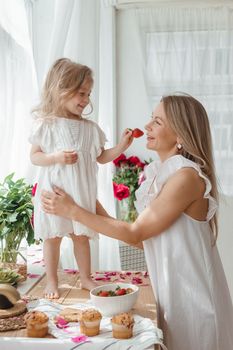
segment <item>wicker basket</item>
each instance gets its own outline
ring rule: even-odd
[[[120,251],[121,269],[124,271],[129,271],[127,270],[134,271],[147,271],[147,267],[145,259],[144,251],[141,249],[134,247],[128,245],[124,243],[120,243],[120,248],[119,246]]]

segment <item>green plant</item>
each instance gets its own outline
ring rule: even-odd
[[[13,181],[14,173],[8,175],[0,185],[0,245],[1,252],[0,261],[16,262],[17,252],[24,237],[30,246],[34,241],[34,231],[32,221],[33,210],[32,195],[32,186],[26,183],[24,178]]]

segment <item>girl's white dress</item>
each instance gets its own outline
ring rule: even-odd
[[[206,221],[198,221],[183,213],[171,227],[162,233],[143,242],[146,260],[153,289],[159,305],[159,324],[164,333],[165,343],[169,350],[233,350],[233,312],[232,303],[222,265],[216,245],[212,246],[212,235],[209,223],[217,208],[216,202],[210,195],[211,183],[201,171],[199,166],[193,162],[177,154],[162,163],[153,162],[146,168],[146,180],[136,193],[137,199],[135,203],[139,213],[147,206],[154,196],[157,196],[166,182],[175,172],[184,167],[194,168],[205,181],[206,187],[204,197],[209,199],[209,208]]]
[[[42,189],[48,190],[52,191],[52,185],[56,185],[63,189],[74,198],[75,201],[85,208],[94,213],[96,212],[97,184],[97,166],[96,159],[101,153],[106,141],[105,134],[95,122],[86,119],[76,120],[59,117],[52,117],[50,118],[41,118],[35,120],[29,140],[30,143],[40,146],[43,152],[50,153],[61,151],[76,150],[78,154],[78,160],[75,164],[69,165],[64,165],[58,164],[40,167],[38,183],[36,193],[34,200],[34,218],[35,238],[42,239],[67,236],[71,233],[78,235],[85,235],[91,238],[98,238],[98,234],[80,223],[65,219],[65,218],[47,214],[42,209],[40,199]]]

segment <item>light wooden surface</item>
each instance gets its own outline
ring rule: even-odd
[[[78,273],[67,273],[63,271],[58,271],[59,281],[59,286],[60,298],[56,300],[56,302],[65,305],[69,305],[77,303],[85,303],[89,298],[89,291],[80,288],[80,282]],[[157,325],[156,303],[154,297],[150,283],[149,277],[143,277],[140,273],[136,275],[141,278],[143,282],[142,286],[139,285],[139,296],[136,304],[133,310],[132,309],[133,313],[140,315],[140,316],[149,318]],[[34,298],[42,298],[46,282],[46,277],[42,275],[42,277],[27,293],[28,296]],[[22,330],[2,332],[1,331],[0,336],[15,337],[26,337],[26,329],[20,329]],[[124,278],[126,283],[131,282],[132,276]],[[111,281],[98,281],[98,284],[111,283]]]

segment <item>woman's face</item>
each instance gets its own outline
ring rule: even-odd
[[[155,109],[152,115],[150,122],[146,124],[145,128],[147,132],[147,145],[146,145],[148,149],[156,151],[162,160],[164,160],[170,156],[178,153],[176,145],[177,143],[177,136],[174,132],[169,125],[164,111],[163,102],[160,102],[158,106]]]
[[[90,101],[90,97],[92,86],[92,82],[88,80],[89,81],[84,82],[74,96],[67,100],[64,105],[65,109],[67,110],[69,114],[76,116],[81,116],[83,111]]]

